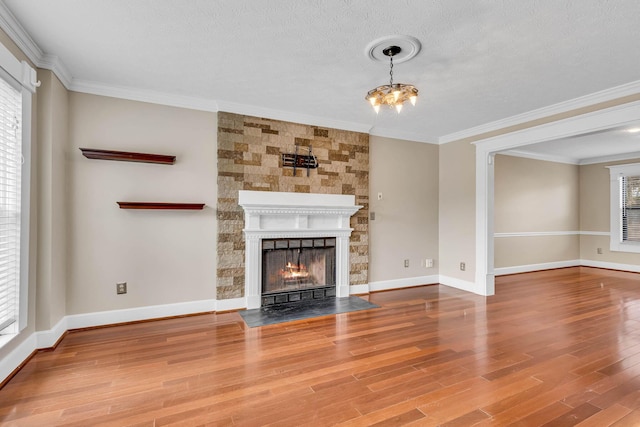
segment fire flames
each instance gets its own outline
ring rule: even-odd
[[[288,262],[284,268],[280,270],[280,274],[285,281],[299,281],[297,280],[308,278],[310,274],[307,270],[307,267],[303,264],[295,264]]]

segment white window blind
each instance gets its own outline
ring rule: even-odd
[[[21,141],[22,94],[0,77],[0,333],[15,333],[18,319],[20,282],[20,232],[22,148]]]
[[[621,178],[621,193],[622,207],[621,211],[622,217],[622,241],[640,242],[640,176],[625,176]]]

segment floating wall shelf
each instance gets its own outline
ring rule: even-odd
[[[176,156],[165,155],[144,153],[140,153],[119,151],[105,150],[99,149],[79,148],[85,157],[90,159],[107,160],[123,161],[165,164],[170,165],[175,163]]]
[[[137,209],[160,210],[202,210],[206,204],[202,203],[172,203],[150,202],[117,202],[121,209]]]

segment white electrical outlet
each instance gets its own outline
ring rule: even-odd
[[[425,259],[425,267],[428,268],[433,268],[434,266],[434,260],[432,259]]]
[[[404,262],[404,267],[407,268],[409,267],[409,259],[405,259]]]

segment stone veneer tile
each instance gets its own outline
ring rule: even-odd
[[[353,231],[350,244],[351,262],[350,283],[354,285],[368,283],[368,204],[369,138],[368,134],[332,129],[228,113],[218,112],[218,191],[217,214],[218,220],[217,269],[217,299],[242,297],[244,290],[244,238],[242,231],[244,225],[242,208],[238,206],[238,191],[242,189],[248,190],[334,194],[352,194],[356,196],[356,203],[364,206],[351,220]],[[298,154],[307,154],[310,145],[319,162],[319,168],[310,170],[307,178],[305,169],[297,169],[295,176],[292,168],[281,168],[281,153],[294,153],[296,143],[299,147]]]

